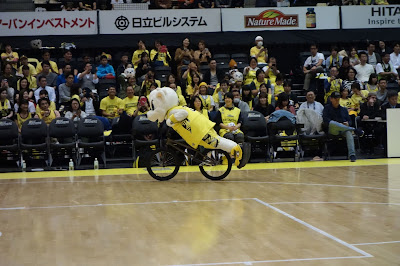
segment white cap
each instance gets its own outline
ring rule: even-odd
[[[263,37],[259,36],[258,35],[255,39],[255,41],[263,41]]]

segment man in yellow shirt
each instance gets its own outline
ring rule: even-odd
[[[6,63],[10,63],[15,70],[17,70],[17,63],[19,59],[18,53],[12,51],[12,48],[10,44],[6,44],[5,47],[5,52],[1,54],[1,59]]]
[[[23,54],[20,58],[20,61],[21,65],[18,70],[19,73],[22,73],[22,67],[24,66],[28,66],[29,68],[29,74],[32,76],[36,76],[37,74],[36,69],[32,64],[28,63],[28,57],[24,55]]]
[[[139,99],[139,96],[135,96],[134,94],[134,90],[132,86],[128,86],[126,89],[127,95],[127,97],[122,100],[122,106],[119,108],[124,110],[128,116],[132,116],[135,111],[137,108],[138,103]]]
[[[268,51],[263,45],[263,39],[261,36],[257,36],[255,39],[255,44],[257,44],[250,49],[250,57],[254,57],[256,58],[259,65],[264,65],[267,63],[268,55]]]
[[[40,64],[44,61],[48,61],[50,64],[50,71],[56,74],[60,73],[59,72],[57,64],[53,61],[50,60],[50,52],[45,50],[42,55],[43,61],[37,65],[36,70],[36,71],[39,75],[42,71],[42,64]]]
[[[116,89],[114,86],[110,86],[108,90],[108,96],[101,100],[100,104],[100,108],[102,112],[102,116],[112,120],[113,119],[120,116],[120,115],[123,111],[122,106],[122,100],[116,96]]]

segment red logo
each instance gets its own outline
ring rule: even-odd
[[[245,28],[262,27],[298,27],[298,16],[297,14],[293,15],[286,15],[280,11],[271,9],[270,10],[266,10],[261,13],[257,16],[245,16]]]

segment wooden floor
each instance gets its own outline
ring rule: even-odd
[[[0,174],[0,265],[145,265],[373,265],[400,265],[400,159],[387,159],[383,160],[360,160],[352,164],[346,161],[336,161],[312,163],[284,163],[248,165],[242,170],[234,170],[224,181],[216,182],[209,181],[202,176],[196,167],[182,168],[178,176],[167,182],[154,181],[143,169],[134,169],[58,172]]]

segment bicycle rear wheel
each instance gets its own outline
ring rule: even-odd
[[[150,175],[155,179],[161,181],[165,181],[171,179],[178,173],[180,165],[178,158],[175,152],[163,148],[159,148],[150,152],[147,158],[147,170]]]
[[[211,180],[221,180],[225,178],[230,172],[232,167],[232,161],[228,152],[221,150],[208,150],[202,164],[199,165],[200,170],[203,175],[207,178]]]

